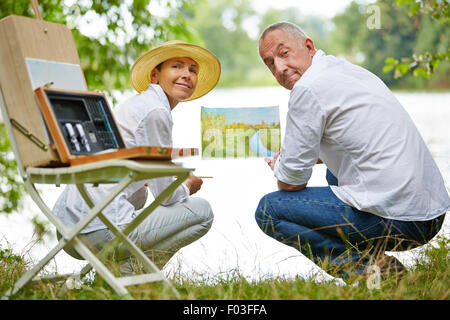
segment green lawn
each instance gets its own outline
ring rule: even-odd
[[[312,279],[301,279],[267,278],[256,281],[248,281],[236,271],[201,281],[188,279],[176,275],[170,278],[184,300],[301,300],[305,299],[342,300],[448,300],[450,292],[450,277],[449,248],[450,240],[441,237],[435,246],[427,246],[407,275],[398,281],[394,276],[382,280],[380,289],[368,289],[364,278],[358,278],[354,279],[353,285],[344,285],[333,282],[322,282]],[[80,289],[68,290],[63,281],[58,282],[40,281],[28,285],[17,294],[13,299],[76,300],[84,300],[121,299],[101,278],[96,277],[94,280],[86,281]],[[10,250],[0,250],[0,294],[6,291],[29,267],[23,258],[12,254]],[[175,298],[171,290],[161,283],[152,283],[128,288],[136,299],[147,299],[166,300]]]

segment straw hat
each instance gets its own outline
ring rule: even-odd
[[[206,49],[196,45],[174,40],[162,44],[148,51],[141,55],[131,68],[130,80],[133,87],[138,93],[146,90],[151,81],[151,73],[153,69],[161,63],[169,59],[179,57],[187,57],[192,59],[199,65],[198,80],[196,88],[191,97],[184,101],[194,100],[204,95],[214,88],[219,79],[221,71],[220,63],[216,56]]]

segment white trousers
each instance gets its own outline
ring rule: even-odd
[[[178,202],[169,206],[159,206],[127,236],[160,268],[162,268],[179,249],[191,243],[200,238],[208,232],[211,227],[214,218],[211,206],[207,201],[201,198],[190,197],[185,202]],[[101,229],[80,236],[81,240],[89,246],[94,252],[102,249],[104,245],[111,241],[116,236],[108,229]],[[126,259],[132,254],[122,245],[116,250],[119,260]],[[82,259],[69,244],[63,249],[70,255],[78,259]],[[131,273],[130,267],[123,263],[123,273]],[[123,228],[125,225],[118,227]]]

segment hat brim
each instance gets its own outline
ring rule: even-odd
[[[183,101],[194,100],[206,94],[215,87],[219,79],[221,71],[220,63],[216,56],[206,49],[196,45],[178,41],[169,41],[148,51],[139,57],[132,67],[130,74],[130,81],[134,89],[138,92],[146,90],[151,81],[151,73],[153,69],[161,63],[169,59],[179,57],[187,57],[193,59],[199,66],[197,86],[191,97]]]

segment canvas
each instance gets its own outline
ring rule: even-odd
[[[274,154],[279,151],[281,143],[279,108],[278,106],[270,106],[272,107],[222,108],[213,108],[201,107],[201,134],[202,158],[209,159],[240,158],[257,157],[273,157]]]

